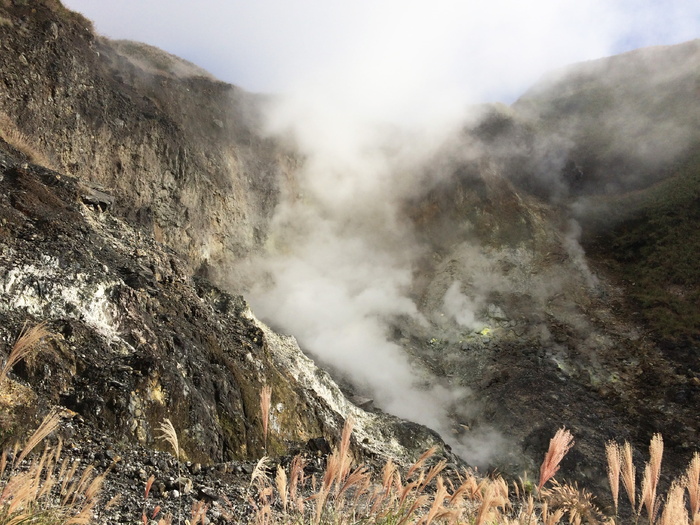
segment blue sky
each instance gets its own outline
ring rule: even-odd
[[[287,92],[301,89],[337,92],[341,85],[347,96],[361,96],[367,105],[411,106],[421,101],[459,100],[463,102],[512,101],[547,71],[574,62],[596,58],[644,46],[675,43],[700,37],[700,0],[484,0],[290,0],[64,0],[65,4],[93,19],[100,34],[142,41],[159,47],[202,66],[221,79],[255,92]]]

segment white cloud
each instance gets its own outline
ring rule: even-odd
[[[323,84],[322,79],[329,75],[336,79],[340,74],[364,106],[395,114],[409,105],[459,99],[466,101],[516,97],[545,70],[576,61],[594,58],[638,45],[676,42],[700,36],[700,4],[694,0],[539,0],[525,3],[519,0],[357,0],[350,2],[335,0],[264,0],[248,1],[201,0],[197,2],[169,0],[66,0],[66,4],[95,20],[98,30],[112,37],[142,40],[200,64],[222,79],[256,91],[287,91],[301,84]]]

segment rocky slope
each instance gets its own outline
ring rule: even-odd
[[[280,147],[260,135],[257,108],[260,98],[214,79],[181,60],[145,46],[120,42],[112,43],[92,33],[90,22],[62,7],[58,1],[28,4],[18,3],[2,9],[0,68],[0,112],[26,134],[54,167],[63,172],[101,184],[116,198],[115,208],[119,214],[136,223],[183,254],[192,269],[221,266],[259,247],[276,201],[278,187],[294,160]]]
[[[656,431],[667,435],[668,463],[679,468],[696,447],[698,421],[693,409],[699,392],[697,300],[700,283],[695,255],[697,216],[700,132],[697,126],[700,44],[699,40],[673,47],[648,49],[572,67],[544,79],[511,107],[484,107],[482,117],[445,151],[444,159],[460,158],[459,151],[479,151],[479,155],[443,162],[439,169],[452,173],[422,199],[410,203],[409,213],[433,250],[417,287],[424,313],[439,311],[447,289],[456,279],[489,332],[486,338],[447,322],[433,345],[417,342],[417,350],[445,375],[453,376],[474,389],[483,405],[480,417],[518,437],[519,445],[532,457],[558,423],[570,426],[579,439],[571,467],[580,477],[602,480],[601,445],[606,439],[623,437],[644,446],[645,437]]]
[[[73,177],[29,163],[9,144],[0,140],[0,338],[8,352],[24,324],[45,321],[52,336],[42,344],[39,353],[15,366],[13,376],[3,384],[0,402],[3,441],[8,445],[36,426],[51,405],[66,407],[77,421],[77,431],[70,424],[64,434],[69,449],[90,459],[97,455],[108,463],[118,455],[132,459],[118,467],[114,483],[129,486],[134,501],[143,488],[133,484],[145,466],[132,447],[165,448],[169,445],[157,439],[161,422],[167,417],[173,422],[182,448],[182,458],[194,464],[215,465],[306,449],[325,451],[336,440],[344,421],[351,417],[356,423],[353,446],[358,459],[391,458],[405,465],[434,444],[443,447],[438,437],[426,428],[379,413],[368,413],[347,401],[332,379],[304,356],[293,338],[276,334],[254,317],[241,297],[227,294],[202,277],[193,279],[177,254],[110,213],[110,197]],[[269,437],[263,437],[260,393],[264,384],[272,388]],[[113,457],[106,460],[104,450],[111,450]]]
[[[266,254],[274,212],[295,184],[305,159],[290,146],[263,135],[260,109],[266,100],[220,82],[190,64],[147,46],[97,37],[86,20],[53,1],[0,3],[0,268],[2,340],[8,351],[23,322],[46,320],[55,335],[39,357],[14,369],[13,382],[32,392],[6,406],[6,440],[26,430],[53,403],[79,413],[81,431],[104,448],[162,447],[154,432],[164,416],[172,419],[190,461],[218,466],[231,460],[258,458],[264,451],[258,394],[264,383],[274,388],[269,453],[286,454],[314,438],[334,440],[345,417],[357,419],[356,453],[366,457],[389,456],[405,462],[439,439],[428,429],[352,405],[329,377],[302,354],[293,338],[278,335],[256,319],[242,298],[218,289],[210,280],[236,291],[239,283],[226,280],[228,268]],[[694,255],[698,187],[698,41],[679,46],[638,52],[574,67],[544,80],[510,108],[489,106],[431,159],[412,169],[427,183],[400,202],[400,216],[422,248],[413,265],[409,294],[423,318],[389,318],[391,339],[436,379],[464,389],[469,409],[453,414],[452,440],[488,427],[509,438],[492,465],[515,474],[534,469],[550,437],[561,424],[572,428],[578,443],[562,470],[591,485],[603,485],[603,441],[629,439],[643,450],[653,432],[665,433],[670,466],[684,465],[694,448],[699,423],[693,407],[700,391],[697,312],[698,268]]]

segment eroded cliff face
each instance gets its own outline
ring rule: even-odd
[[[229,295],[202,278],[193,279],[182,259],[174,252],[112,214],[103,198],[76,178],[26,163],[19,152],[0,140],[0,322],[2,343],[9,350],[23,324],[45,321],[53,335],[34,358],[15,368],[14,390],[25,392],[10,403],[4,397],[1,408],[6,439],[35,424],[35,415],[54,403],[68,408],[101,433],[106,445],[134,441],[150,447],[163,446],[156,440],[160,423],[167,417],[174,422],[186,459],[197,462],[214,463],[284,453],[317,437],[333,442],[348,417],[356,422],[355,443],[357,455],[390,457],[405,464],[441,440],[427,429],[384,415],[367,413],[348,402],[330,377],[304,356],[293,338],[277,335],[255,318],[241,297]],[[265,448],[259,395],[264,384],[272,387],[270,434]]]
[[[304,356],[293,338],[280,337],[256,319],[241,297],[229,295],[206,280],[262,247],[281,186],[290,176],[298,160],[276,142],[261,135],[260,98],[216,80],[194,66],[154,48],[131,42],[112,42],[94,35],[88,21],[53,2],[2,4],[0,79],[4,88],[1,99],[2,255],[1,264],[3,339],[9,349],[22,323],[46,321],[55,336],[38,359],[18,368],[19,377],[32,387],[31,402],[7,408],[14,434],[33,422],[31,415],[49,404],[66,405],[109,438],[157,446],[157,427],[165,416],[173,421],[188,459],[209,463],[264,455],[259,392],[265,383],[273,389],[268,453],[280,454],[313,438],[334,440],[347,417],[356,420],[357,454],[388,456],[405,463],[441,440],[428,430],[385,415],[367,413],[348,402],[330,377]]]
[[[267,224],[277,200],[280,181],[284,180],[294,161],[277,143],[261,136],[258,108],[263,99],[214,79],[188,63],[147,46],[122,42],[113,43],[92,33],[89,21],[53,2],[18,3],[0,6],[0,87],[0,112],[41,151],[56,169],[102,185],[115,199],[114,209],[121,216],[140,225],[181,254],[193,270],[224,266],[258,248],[264,240]]]

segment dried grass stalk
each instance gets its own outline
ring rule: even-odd
[[[654,482],[654,490],[658,485],[658,481],[660,477],[660,473],[663,454],[663,439],[661,435],[657,433],[652,436],[649,449],[650,453],[650,460],[652,479]]]
[[[166,417],[159,426],[161,433],[158,437],[163,440],[169,443],[175,453],[176,458],[179,460],[180,458],[180,450],[178,437],[175,429],[170,419]]]
[[[621,466],[621,453],[619,445],[616,443],[611,441],[606,444],[606,454],[608,466],[608,477],[614,504],[616,516],[618,512],[618,505],[619,489]]]
[[[687,511],[686,509],[683,484],[676,481],[674,481],[667,494],[665,506],[659,522],[660,525],[690,525]]]
[[[648,462],[645,466],[644,474],[642,478],[639,507],[636,514],[640,515],[643,508],[646,508],[650,524],[654,524],[656,512],[658,509],[655,502],[656,496],[652,489],[653,485],[652,478],[652,468]]]
[[[270,385],[264,385],[261,390],[260,395],[260,405],[262,417],[263,436],[264,442],[264,448],[267,453],[267,444],[269,421],[269,417],[271,405],[271,395],[272,391]]]
[[[151,475],[148,479],[145,486],[144,493],[144,499],[148,499],[149,494],[153,484],[155,480],[155,476]]]
[[[45,417],[40,425],[32,435],[27,442],[15,464],[16,465],[22,462],[31,451],[52,432],[59,426],[64,413],[63,409],[53,408],[46,417]]]
[[[277,489],[282,505],[284,511],[286,514],[288,503],[288,486],[287,481],[288,481],[286,473],[282,467],[278,466],[275,480]]]
[[[636,469],[633,462],[633,454],[631,444],[626,441],[622,447],[621,456],[622,461],[621,470],[622,481],[632,508],[636,509]]]
[[[10,353],[4,366],[0,372],[0,384],[4,381],[9,372],[16,363],[30,355],[38,343],[44,338],[51,335],[46,327],[46,323],[42,322],[28,329],[26,322]]]
[[[651,524],[655,522],[659,506],[657,502],[657,491],[663,453],[663,440],[660,434],[654,434],[651,440],[649,449],[650,455],[650,459],[645,468],[641,489],[641,496],[642,500],[638,514],[640,513],[642,504],[646,509]]]
[[[428,525],[444,510],[443,505],[444,501],[449,495],[447,488],[445,486],[442,478],[438,476],[436,486],[437,484],[436,491],[433,497],[433,502],[425,518],[426,525]]]
[[[564,427],[557,431],[555,435],[550,441],[549,448],[546,454],[540,469],[540,476],[537,490],[541,490],[545,483],[553,477],[559,469],[559,465],[561,461],[574,444],[573,435]]]
[[[423,490],[441,471],[445,468],[447,464],[447,460],[441,460],[431,468],[428,473],[423,482],[419,487],[419,492]]]
[[[297,491],[299,487],[303,486],[304,480],[304,472],[305,460],[300,455],[296,455],[292,460],[290,471],[290,483],[289,492],[290,498],[293,502],[297,501]]]
[[[411,466],[406,475],[406,478],[410,478],[415,472],[422,468],[423,464],[431,457],[436,453],[438,448],[436,444],[423,453],[413,465]]]
[[[249,486],[256,484],[259,486],[264,486],[269,484],[269,480],[268,476],[266,472],[269,466],[270,458],[266,456],[262,456],[257,463],[251,475],[251,478]]]
[[[352,457],[350,453],[350,440],[355,421],[350,417],[346,419],[343,429],[340,446],[338,453],[340,458],[339,469],[337,476],[337,485],[345,481],[350,471],[352,464]]]
[[[688,492],[691,516],[696,516],[700,509],[700,454],[695,452],[686,472],[686,488]]]
[[[477,525],[482,525],[487,517],[490,510],[497,500],[497,492],[496,487],[492,484],[488,484],[484,493],[482,501],[480,506],[478,512],[475,523]]]

